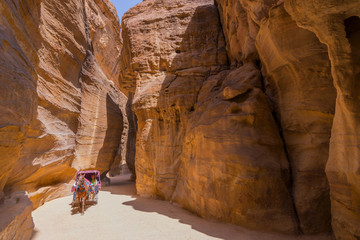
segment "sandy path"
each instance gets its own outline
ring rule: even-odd
[[[118,240],[186,240],[190,239],[199,240],[223,239],[230,240],[313,240],[330,240],[331,238],[325,236],[307,237],[292,237],[280,235],[262,233],[249,231],[234,225],[205,220],[165,201],[146,199],[135,196],[135,187],[133,183],[127,181],[128,176],[112,178],[112,186],[103,188],[99,195],[99,204],[91,206],[86,210],[83,216],[77,213],[73,214],[69,204],[72,198],[71,196],[51,201],[42,206],[33,212],[33,217],[35,224],[35,232],[33,236],[33,240],[40,240],[44,239],[48,240],[95,239]]]

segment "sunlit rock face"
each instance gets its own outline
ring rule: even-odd
[[[36,114],[37,102],[36,85],[37,79],[37,75],[34,67],[39,61],[36,51],[36,47],[33,40],[40,35],[36,29],[38,19],[28,19],[24,16],[14,19],[13,14],[16,14],[14,6],[10,6],[2,1],[0,7],[1,14],[0,17],[1,24],[0,59],[0,81],[1,93],[0,98],[1,102],[0,135],[1,133],[0,152],[1,159],[0,164],[0,199],[3,194],[3,189],[6,184],[15,164],[19,158],[23,142],[27,131]],[[36,6],[26,2],[29,8],[36,11]],[[32,38],[26,36],[31,29],[33,33]]]
[[[6,193],[22,190],[27,190],[35,208],[47,201],[69,193],[69,181],[73,178],[76,171],[82,169],[95,169],[105,172],[111,170],[114,174],[120,172],[120,166],[125,164],[128,132],[127,105],[128,99],[119,89],[118,79],[120,71],[119,65],[122,42],[120,35],[120,23],[114,7],[109,1],[52,1],[1,1],[0,6],[1,15],[0,42],[0,56],[1,66],[0,81],[1,85],[0,154],[0,191],[2,197],[4,188]]]

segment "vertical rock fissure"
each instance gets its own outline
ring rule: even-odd
[[[86,11],[86,0],[82,0],[83,11],[84,27],[85,27],[86,43],[85,56],[82,61],[81,64],[81,70],[80,70],[78,78],[81,83],[82,74],[84,67],[84,65],[90,54],[90,51],[93,51],[93,47],[90,33],[88,19]],[[80,120],[79,123],[80,125]],[[78,128],[80,127],[79,125]]]
[[[92,41],[89,28],[89,25],[86,7],[86,0],[82,0],[83,4],[83,9],[85,29],[87,47],[86,52],[90,51],[93,52],[94,50]],[[87,57],[88,53],[86,53],[86,55],[85,60]]]
[[[296,212],[294,197],[292,189],[293,189],[293,183],[292,168],[291,168],[289,155],[287,150],[280,122],[277,118],[274,110],[272,110],[272,116],[277,128],[275,131],[279,132],[279,135],[281,139],[281,143],[283,146],[283,150],[286,160],[289,163],[288,174],[287,171],[281,170],[281,176],[286,185],[289,196],[291,203],[291,207],[294,213],[294,222],[295,232],[302,233],[300,227],[300,222],[297,211]],[[263,75],[261,71],[261,62],[259,59],[255,59],[254,64],[259,71],[260,75],[261,86],[261,90],[265,95],[271,109],[274,109],[273,104],[271,104],[271,98],[266,94],[265,85],[265,80]],[[220,27],[222,32],[226,37],[224,22],[222,21],[219,7],[221,7],[216,0],[215,5],[217,9],[219,15]],[[228,66],[229,68],[233,69],[233,66],[237,66],[237,64],[232,64],[230,54],[227,50]],[[245,62],[248,62],[249,60],[244,59]],[[244,66],[244,63],[240,64]],[[229,42],[226,43],[229,44]]]
[[[297,210],[295,206],[295,201],[293,187],[294,186],[293,182],[292,167],[290,163],[290,157],[288,151],[280,122],[277,118],[276,114],[274,110],[274,104],[271,104],[271,99],[266,92],[266,87],[264,81],[265,81],[264,77],[261,73],[261,63],[257,56],[254,60],[254,58],[248,56],[254,56],[255,52],[251,54],[250,48],[246,50],[250,51],[247,52],[243,49],[238,49],[239,54],[238,59],[232,59],[231,55],[233,50],[231,45],[230,47],[232,41],[225,37],[227,46],[228,68],[232,71],[237,71],[241,68],[246,68],[251,62],[255,65],[254,68],[257,69],[260,74],[260,78],[259,87],[268,101],[268,105],[270,109],[271,113],[269,111],[269,122],[274,122],[273,127],[278,129],[273,129],[274,134],[279,133],[278,142],[277,142],[279,150],[284,158],[286,157],[285,163],[289,163],[279,169],[281,174],[279,180],[284,183],[284,191],[283,193],[287,195],[288,200],[287,200],[289,217],[288,220],[292,221],[292,232],[299,234],[303,234],[302,230],[300,226],[300,219]],[[227,27],[226,21],[230,19],[224,19],[225,13],[221,14],[221,4],[215,1],[220,20],[221,25],[220,26],[222,32],[225,36],[230,33],[225,31]],[[246,53],[248,54],[244,54],[244,50]],[[266,99],[264,103],[266,105]],[[280,145],[284,145],[281,147]]]
[[[264,76],[262,71],[261,70],[261,61],[257,59],[256,64],[260,71],[261,79],[262,90],[267,99],[272,110],[272,113],[273,119],[276,124],[283,147],[284,153],[287,161],[289,165],[289,173],[288,180],[286,176],[282,176],[284,180],[288,181],[285,182],[291,199],[291,203],[293,207],[294,213],[297,229],[298,234],[303,234],[300,223],[300,219],[297,210],[295,202],[294,194],[294,190],[293,186],[294,186],[293,168],[291,163],[290,156],[288,152],[285,138],[283,134],[283,131],[280,120],[278,119],[276,111],[274,105],[271,100],[270,96],[267,94],[266,89],[266,85]],[[282,171],[282,175],[284,174]]]
[[[128,128],[128,139],[126,145],[127,150],[126,153],[126,161],[129,171],[130,169],[131,175],[131,180],[136,180],[135,158],[136,152],[136,143],[137,123],[137,119],[136,115],[132,110],[133,93],[129,93],[128,100],[126,104],[126,109],[129,123]]]

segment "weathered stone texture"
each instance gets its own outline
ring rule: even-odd
[[[318,37],[320,41],[327,45],[331,64],[331,72],[337,94],[334,119],[332,127],[329,155],[326,168],[327,177],[330,185],[332,224],[333,230],[337,239],[360,239],[360,177],[359,173],[360,165],[360,148],[358,144],[360,137],[360,107],[359,102],[360,90],[359,81],[360,83],[359,67],[360,61],[359,57],[360,25],[360,5],[359,1],[350,0],[346,1],[327,1],[327,2],[312,0],[305,3],[301,1],[291,0],[285,2],[285,8],[296,22],[300,26],[314,32]]]
[[[280,124],[288,157],[292,170],[293,185],[292,190],[295,205],[300,223],[301,230],[306,233],[326,232],[331,230],[330,221],[330,207],[329,188],[325,172],[325,166],[328,158],[330,134],[332,125],[336,95],[332,80],[329,60],[326,46],[320,43],[315,34],[307,30],[298,27],[285,10],[283,4],[270,10],[269,18],[262,22],[256,43],[264,71],[266,91],[274,106],[277,118]]]
[[[212,57],[220,55],[223,48],[215,54],[208,50],[212,43],[206,32],[206,27],[216,28],[212,20],[207,19],[208,25],[201,28],[197,17],[205,8],[199,6],[213,3],[204,1],[198,3],[148,0],[130,10],[124,17],[123,28],[124,45],[121,60],[120,87],[135,93],[133,108],[137,114],[139,127],[137,138],[136,166],[138,192],[174,201],[203,216],[220,218],[253,228],[259,228],[260,216],[266,215],[256,194],[250,194],[251,189],[258,189],[257,195],[264,191],[271,195],[270,199],[281,199],[268,206],[276,217],[270,223],[262,222],[266,229],[311,234],[331,231],[331,221],[337,236],[345,231],[351,232],[349,236],[356,236],[358,229],[357,199],[356,174],[349,174],[357,169],[357,160],[353,160],[354,168],[347,167],[339,159],[345,159],[343,151],[336,150],[341,144],[351,159],[358,159],[355,151],[345,148],[345,142],[356,141],[354,137],[345,141],[343,132],[356,133],[356,105],[350,104],[357,99],[358,57],[358,2],[352,1],[326,3],[323,7],[319,1],[278,1],[216,0],[229,62],[222,61],[211,62]],[[269,182],[266,171],[270,171],[277,188],[262,188],[254,182],[248,182],[245,177],[237,181],[238,175],[251,176],[243,172],[256,161],[260,161],[252,171],[259,181]],[[251,64],[256,72],[262,71],[257,84],[237,89],[245,75],[253,73],[248,69]],[[247,211],[236,205],[236,193],[241,194],[243,205],[251,198],[254,205],[246,205]],[[346,220],[344,210],[337,206],[340,201],[353,216]],[[237,182],[249,184],[250,188],[237,186]],[[333,207],[330,211],[329,182]],[[289,224],[281,230],[279,226],[282,221]],[[247,108],[232,99],[238,97]],[[233,70],[224,72],[224,65],[228,65]],[[237,115],[241,116],[241,124],[234,120]],[[230,83],[226,83],[229,78],[238,79]],[[347,229],[340,229],[340,224],[347,225]],[[203,58],[204,51],[208,53],[208,58]],[[266,161],[274,163],[270,168]],[[244,136],[250,137],[247,144]],[[210,72],[205,67],[212,66]],[[258,209],[254,213],[248,209]],[[327,164],[327,177],[324,171]],[[210,10],[205,16],[209,18]],[[191,44],[186,43],[190,37]]]
[[[223,65],[227,64],[223,37],[218,19],[216,7],[208,1],[202,1],[195,3],[188,1],[174,3],[173,1],[156,1],[141,4],[129,11],[123,18],[123,33],[124,45],[122,58],[127,60],[123,62],[123,72],[136,67],[136,72],[130,75],[136,76],[136,90],[133,102],[133,108],[137,116],[138,126],[136,157],[137,185],[138,192],[142,194],[157,195],[169,200],[176,185],[176,178],[186,123],[192,107],[196,101],[196,95],[206,77],[212,72],[216,72]],[[161,17],[149,13],[149,6],[155,11],[159,12]],[[129,55],[127,43],[131,43],[131,52]],[[135,10],[144,14],[132,15]],[[120,82],[129,81],[120,77]]]
[[[297,224],[290,194],[288,189],[289,179],[289,168],[279,133],[266,97],[261,88],[261,76],[260,72],[253,63],[248,63],[235,70],[224,71],[207,79],[201,88],[196,105],[187,126],[176,189],[173,195],[174,200],[189,209],[203,216],[214,217],[250,228],[293,233],[297,231]]]
[[[10,196],[6,196],[0,207],[1,216],[0,221],[0,240],[27,240],[31,238],[34,226],[33,219],[32,221],[31,213],[33,209],[32,203],[29,199],[24,192],[15,192]]]
[[[48,200],[71,193],[66,185],[73,177],[78,169],[97,169],[103,172],[113,169],[118,172],[121,165],[125,164],[128,128],[127,111],[127,97],[118,89],[119,65],[122,42],[120,35],[120,23],[114,7],[108,0],[97,0],[91,1],[76,0],[72,1],[1,1],[0,52],[1,113],[0,126],[0,200],[3,196],[3,188],[8,193],[26,189],[36,208]]]
[[[0,158],[0,200],[9,199],[11,191],[26,190],[35,207],[64,194],[76,170],[96,168],[105,174],[117,175],[125,162],[133,174],[139,194],[172,201],[204,217],[214,218],[259,230],[312,234],[333,232],[338,240],[355,240],[360,238],[360,52],[360,4],[358,0],[330,1],[310,0],[145,0],[125,13],[121,27],[114,7],[108,0],[22,1],[13,0],[0,2]],[[2,224],[1,236],[13,236],[11,224],[30,227],[29,217],[30,207],[25,204],[25,208],[18,207],[19,220]]]
[[[122,74],[119,79],[129,91],[135,91],[133,106],[138,122],[136,158],[137,190],[140,195],[146,195],[173,201],[203,216],[212,217],[239,224],[255,229],[263,229],[295,233],[298,227],[289,189],[289,167],[279,133],[266,97],[262,90],[261,75],[254,63],[248,63],[238,69],[226,70],[229,63],[226,57],[225,41],[221,30],[218,13],[212,1],[182,1],[176,3],[172,1],[144,1],[125,14],[122,25],[124,45],[122,56]],[[264,199],[272,199],[271,203]]]

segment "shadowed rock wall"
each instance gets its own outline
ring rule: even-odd
[[[299,1],[255,0],[220,0],[214,1],[219,13],[213,12],[214,5],[213,1],[182,1],[146,0],[126,13],[122,24],[124,44],[121,60],[120,86],[134,95],[133,107],[138,119],[136,159],[137,187],[138,193],[173,201],[203,216],[213,217],[256,229],[309,234],[335,231],[338,239],[356,239],[359,229],[356,225],[359,217],[357,207],[359,202],[356,189],[358,159],[356,153],[356,130],[356,107],[350,103],[356,100],[358,73],[358,15],[359,3],[352,1],[322,4],[315,0],[303,4]],[[347,165],[340,159],[353,159]]]
[[[360,149],[358,144],[360,135],[359,120],[360,107],[359,102],[359,95],[360,91],[359,84],[360,77],[359,72],[359,57],[360,5],[358,1],[329,1],[325,3],[321,1],[308,1],[304,5],[302,1],[285,1],[285,7],[289,13],[299,26],[315,33],[318,38],[327,46],[329,59],[331,63],[331,73],[337,94],[334,119],[332,127],[330,143],[329,156],[326,167],[326,172],[330,187],[331,202],[332,224],[333,230],[337,239],[360,239],[360,187],[359,183]]]

